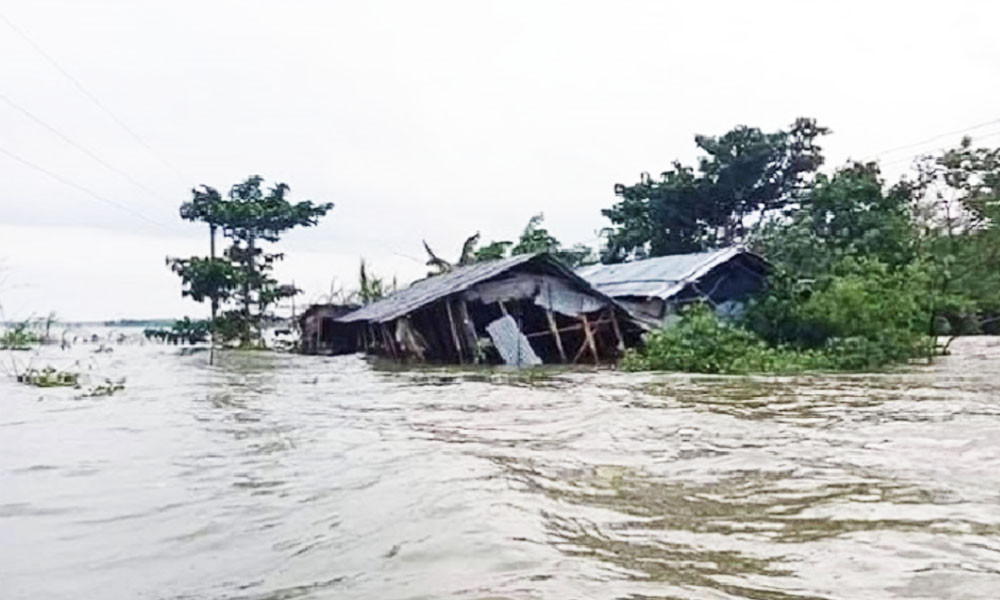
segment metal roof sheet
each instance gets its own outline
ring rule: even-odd
[[[605,265],[594,265],[578,269],[577,273],[600,291],[611,297],[623,297],[627,296],[668,298],[681,291],[687,283],[701,278],[712,269],[742,254],[747,254],[766,264],[764,259],[739,247],[731,247],[707,252],[665,256],[625,263]]]
[[[434,276],[415,282],[408,287],[393,293],[387,297],[337,319],[341,322],[367,321],[384,322],[393,320],[448,295],[463,291],[476,284],[495,277],[512,268],[531,261],[537,258],[558,266],[572,277],[577,278],[570,270],[545,254],[522,254],[503,259],[454,268],[446,273]]]

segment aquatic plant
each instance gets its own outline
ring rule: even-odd
[[[90,388],[87,392],[79,396],[80,398],[107,397],[125,389],[124,380],[115,382],[107,378],[104,383],[98,385]]]
[[[16,324],[10,329],[4,332],[0,337],[0,349],[7,350],[28,350],[31,345],[39,343],[40,339],[35,333],[29,330],[30,324],[30,320],[26,320]]]
[[[48,366],[41,369],[30,368],[15,377],[19,383],[45,388],[52,387],[79,387],[79,380],[80,374],[66,371],[60,371],[52,367]]]

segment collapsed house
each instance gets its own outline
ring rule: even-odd
[[[299,317],[298,322],[300,330],[300,352],[307,354],[344,354],[358,351],[358,337],[360,329],[358,324],[339,323],[336,319],[357,310],[361,306],[353,304],[316,304],[311,306]]]
[[[765,289],[769,263],[758,255],[737,246],[708,252],[665,256],[618,264],[596,265],[581,268],[576,272],[598,290],[613,298],[628,309],[633,316],[649,324],[662,324],[683,305],[699,300],[709,303],[723,318],[741,314],[749,297]]]
[[[619,357],[625,347],[639,343],[643,326],[612,298],[597,290],[561,262],[547,254],[525,254],[499,260],[456,267],[444,273],[420,281],[381,300],[336,319],[337,323],[360,326],[359,345],[368,351],[390,358],[461,363],[503,363],[521,365],[610,361]]]

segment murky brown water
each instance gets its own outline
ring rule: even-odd
[[[771,379],[571,373],[546,377],[374,370],[360,357],[314,358],[261,353],[224,355],[220,366],[207,367],[205,354],[187,355],[163,346],[117,347],[113,354],[94,354],[92,345],[71,351],[87,368],[128,379],[126,391],[110,398],[76,399],[72,390],[38,390],[0,381],[0,596],[6,599],[77,598],[233,599],[354,598],[662,598],[843,599],[876,598],[993,599],[1000,596],[1000,339],[981,338],[956,341],[954,356],[909,374]],[[35,364],[67,364],[67,353],[47,348]]]

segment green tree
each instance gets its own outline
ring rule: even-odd
[[[947,329],[955,333],[978,332],[982,327],[994,333],[1000,325],[1000,148],[976,148],[966,136],[958,146],[934,156],[923,156],[917,162],[918,176],[915,181],[907,183],[916,199],[913,211],[915,226],[918,232],[916,245],[918,256],[936,266],[937,294],[941,301],[937,317],[940,322],[947,322]]]
[[[394,277],[391,282],[378,275],[371,273],[366,261],[362,258],[360,263],[359,276],[359,287],[357,292],[357,296],[364,305],[380,300],[396,290],[397,286],[397,282]]]
[[[216,189],[203,185],[201,187],[192,189],[192,200],[181,205],[179,212],[182,219],[194,222],[203,222],[209,224],[210,240],[210,249],[209,260],[213,262],[217,261],[216,242],[216,235],[220,222],[220,215],[216,214],[223,204],[221,196]],[[195,282],[195,287],[200,287],[204,293],[202,298],[196,301],[202,302],[207,296],[210,300],[212,323],[217,319],[219,304],[226,288],[222,287],[217,290],[203,287],[211,281]],[[222,271],[222,264],[214,270]],[[191,271],[193,276],[199,275],[195,271]],[[191,282],[185,280],[186,284],[190,286]],[[178,271],[183,280],[184,275]],[[215,278],[218,283],[223,283]],[[175,268],[175,273],[179,270]]]
[[[638,183],[628,186],[617,184],[614,192],[620,199],[614,206],[601,212],[613,224],[604,231],[606,245],[602,257],[605,262],[618,262],[630,259],[697,251],[741,243],[746,239],[748,221],[780,213],[805,201],[815,173],[824,161],[817,139],[830,131],[811,119],[799,118],[788,129],[766,134],[757,128],[739,126],[719,137],[697,135],[694,142],[704,153],[696,169],[676,162],[656,179],[643,172]]]
[[[508,256],[508,250],[510,256],[534,253],[550,253],[571,267],[577,267],[597,262],[597,258],[593,249],[583,244],[577,244],[567,249],[544,226],[544,215],[540,213],[530,218],[517,242],[505,241],[495,241],[475,251],[473,255],[475,261],[494,260]]]
[[[509,249],[514,245],[512,241],[495,241],[483,247],[475,250],[474,257],[474,262],[490,260],[495,260],[505,258],[508,254]]]
[[[220,316],[213,315],[213,325],[227,337],[238,337],[244,347],[261,342],[262,322],[268,315],[268,306],[300,292],[294,286],[280,283],[272,276],[275,263],[283,259],[283,253],[265,252],[260,244],[278,242],[282,234],[293,228],[312,226],[334,206],[330,203],[318,204],[308,201],[292,203],[287,198],[290,187],[282,182],[268,189],[262,189],[263,179],[255,175],[232,187],[226,197],[206,186],[192,191],[193,199],[181,206],[181,217],[187,220],[204,222],[210,225],[213,255],[215,231],[220,230],[231,243],[221,257],[178,259],[168,258],[168,264],[185,282],[184,294],[198,301],[211,300],[214,312],[221,301],[235,305]]]
[[[790,214],[760,222],[750,237],[752,247],[782,269],[804,277],[812,278],[828,272],[846,257],[871,257],[889,265],[903,265],[913,257],[914,233],[910,217],[911,207],[914,201],[913,190],[901,185],[887,190],[876,163],[853,163],[839,169],[831,176],[821,174],[817,176],[808,200]]]

